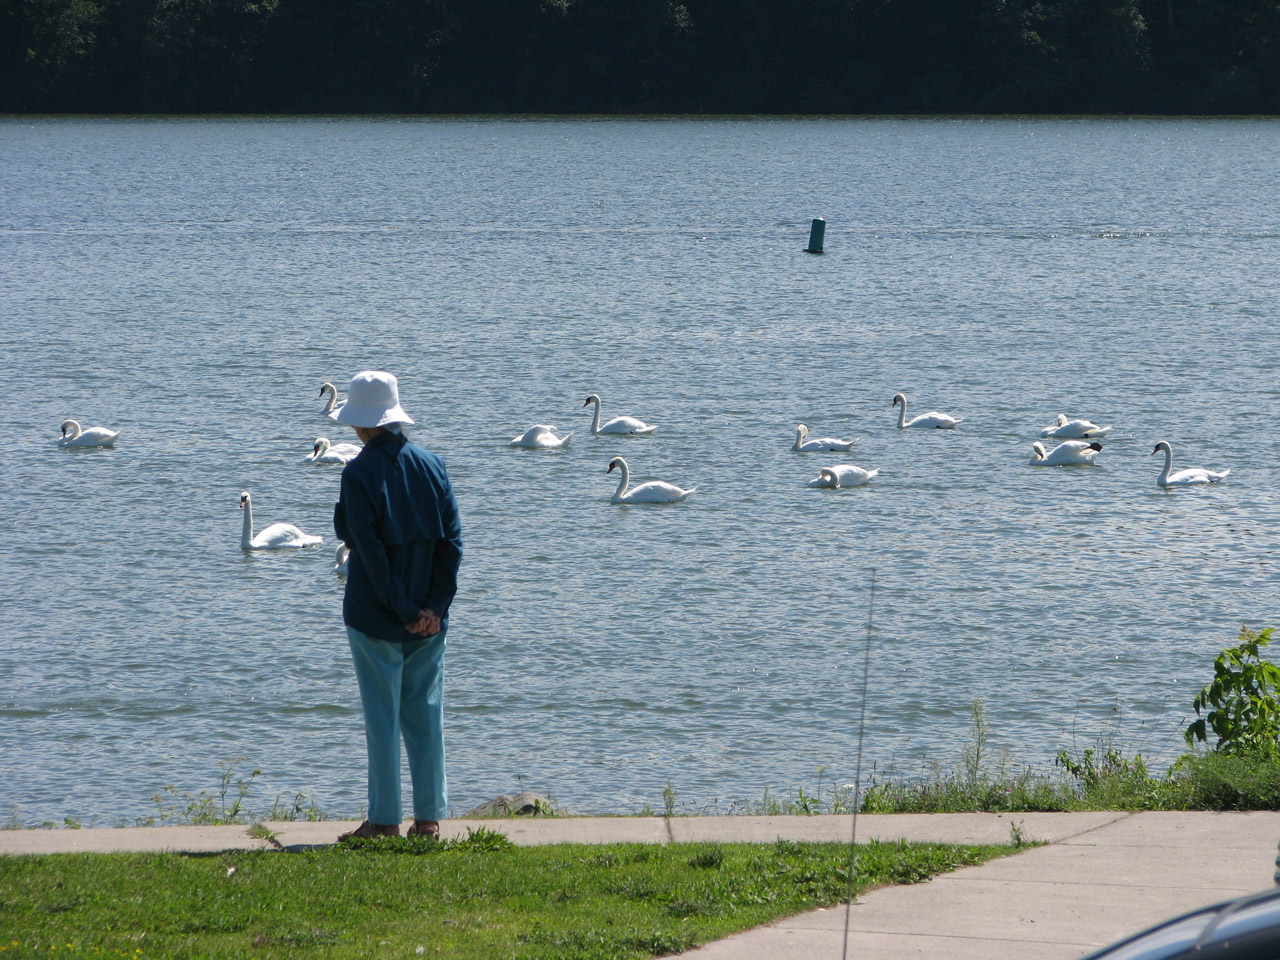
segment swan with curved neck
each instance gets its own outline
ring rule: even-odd
[[[604,434],[611,435],[645,435],[653,433],[656,429],[656,425],[649,425],[636,418],[628,416],[620,416],[612,419],[601,425],[601,400],[599,395],[591,394],[585,400],[583,407],[594,404],[595,408],[592,425],[592,433],[596,435]]]
[[[572,431],[560,438],[554,432],[556,427],[540,424],[531,427],[524,433],[514,438],[509,442],[509,446],[520,447],[530,449],[553,449],[567,446],[572,435]]]
[[[1066,415],[1059,413],[1056,425],[1044,428],[1041,432],[1042,437],[1068,438],[1075,439],[1100,439],[1105,437],[1114,429],[1110,426],[1103,427],[1086,419],[1079,419],[1069,420]]]
[[[1066,440],[1047,453],[1044,445],[1039,441],[1033,442],[1033,457],[1029,462],[1035,466],[1088,465],[1093,464],[1102,447],[1101,443],[1079,440]]]
[[[61,437],[57,442],[60,447],[69,448],[112,447],[121,431],[113,431],[100,427],[93,427],[83,431],[79,422],[73,419],[66,419],[61,424]]]
[[[336,551],[335,558],[334,573],[344,576],[348,575],[350,550],[345,542],[339,544]]]
[[[802,423],[796,427],[796,437],[792,450],[798,452],[849,451],[857,441],[845,441],[829,437],[807,439],[808,429],[806,425]]]
[[[614,457],[610,462],[606,473],[612,472],[616,467],[620,472],[620,481],[610,501],[614,504],[662,503],[682,502],[695,492],[696,488],[684,489],[662,481],[652,481],[641,484],[632,489],[628,489],[630,474],[627,462],[621,457]]]
[[[1163,450],[1165,454],[1165,465],[1156,482],[1161,488],[1219,482],[1230,473],[1230,469],[1218,472],[1210,471],[1203,468],[1188,468],[1172,473],[1172,448],[1170,443],[1162,440],[1158,442],[1152,452],[1153,455]]]
[[[327,414],[331,413],[335,408],[340,406],[338,402],[338,395],[336,387],[330,382],[327,381],[322,383],[319,396],[323,397],[328,394],[326,403],[321,412]]]
[[[304,459],[317,463],[335,463],[346,464],[359,455],[363,448],[359,445],[345,442],[333,446],[326,437],[320,437],[314,442],[312,455]]]
[[[308,535],[292,524],[286,523],[276,523],[269,526],[255,536],[253,532],[252,508],[250,494],[246,491],[240,495],[240,506],[244,513],[241,540],[241,549],[246,550],[259,550],[309,546],[323,542],[322,537]]]
[[[863,485],[878,474],[879,470],[869,470],[850,464],[838,464],[831,467],[820,468],[819,477],[808,482],[808,486],[812,488],[826,488],[830,489],[851,487]]]
[[[907,399],[904,393],[898,393],[894,396],[892,405],[900,406],[900,411],[898,425],[898,429],[921,428],[953,429],[962,419],[935,411],[931,411],[907,421]]]

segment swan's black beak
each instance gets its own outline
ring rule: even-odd
[[[614,469],[615,465],[616,464],[610,463],[609,467],[607,468],[606,473],[610,473]]]
[[[241,497],[239,505],[241,509],[243,509],[247,500],[243,497]]]
[[[1157,444],[1155,448],[1153,448],[1152,454],[1154,454],[1159,451],[1159,445]]]
[[[584,401],[583,407],[590,405],[590,400],[586,400],[588,401]]]
[[[67,431],[65,427],[61,429],[61,433],[62,437],[66,438]]]

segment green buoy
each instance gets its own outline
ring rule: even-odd
[[[825,219],[821,218],[815,218],[812,221],[809,245],[806,252],[813,254],[819,254],[823,253],[823,244],[825,232]]]

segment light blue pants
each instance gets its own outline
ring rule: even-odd
[[[442,692],[446,629],[432,637],[401,643],[390,642],[371,637],[348,626],[347,630],[362,702],[368,757],[368,821],[378,825],[398,824],[401,819],[400,740],[403,735],[411,775],[414,818],[420,820],[441,820],[447,815]]]

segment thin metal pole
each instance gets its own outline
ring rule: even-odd
[[[855,767],[855,777],[850,848],[849,876],[844,925],[844,935],[842,953],[842,960],[847,960],[851,909],[854,898],[855,875],[857,858],[855,845],[857,818],[860,802],[861,768],[865,727],[867,693],[868,689],[876,578],[876,572],[874,566],[871,570],[870,597],[864,655],[864,665],[862,681],[858,744]]]

